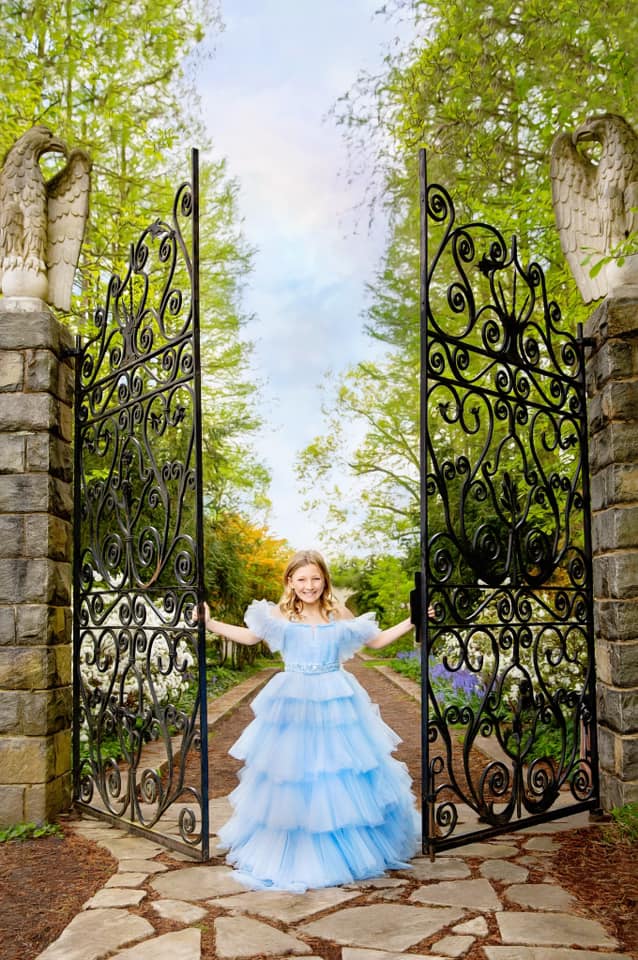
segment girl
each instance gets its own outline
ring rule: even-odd
[[[419,845],[420,825],[407,768],[390,755],[401,739],[382,721],[378,710],[356,679],[340,667],[363,644],[378,650],[406,634],[412,627],[409,619],[381,632],[370,613],[356,618],[333,600],[329,573],[322,555],[312,550],[294,554],[284,573],[284,594],[279,606],[264,600],[251,602],[245,615],[246,628],[214,620],[205,605],[206,629],[238,643],[253,644],[263,641],[284,657],[285,671],[274,676],[251,704],[256,717],[229,751],[244,762],[239,785],[230,796],[235,812],[219,832],[221,845],[229,848],[227,858],[237,869],[236,878],[252,887],[294,891],[342,884],[382,874],[387,869],[405,868]]]

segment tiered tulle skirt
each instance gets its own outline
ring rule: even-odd
[[[239,784],[230,796],[235,813],[219,832],[221,844],[229,848],[227,858],[237,869],[237,879],[253,887],[298,891],[308,888],[331,886],[380,875],[387,869],[405,867],[418,848],[419,822],[407,768],[390,755],[400,740],[382,720],[376,707],[356,680],[341,669],[315,675],[289,671],[276,675],[253,702],[255,718],[232,748],[230,754],[244,761]]]

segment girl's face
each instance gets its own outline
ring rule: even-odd
[[[316,564],[311,563],[300,567],[289,577],[289,583],[298,598],[305,604],[311,604],[319,601],[325,585],[325,581],[320,569]]]

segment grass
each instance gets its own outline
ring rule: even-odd
[[[612,822],[606,825],[603,832],[603,840],[607,843],[613,844],[618,843],[625,843],[630,844],[638,842],[638,802],[633,802],[620,807],[613,808],[611,812]]]

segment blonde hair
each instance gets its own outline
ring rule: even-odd
[[[301,567],[313,564],[319,568],[324,580],[324,585],[319,601],[321,615],[328,619],[330,614],[338,607],[332,595],[332,588],[330,574],[326,562],[321,554],[314,550],[304,550],[296,552],[287,565],[283,577],[284,593],[279,605],[282,614],[289,620],[300,620],[303,609],[303,603],[297,596],[289,581],[295,572]]]

